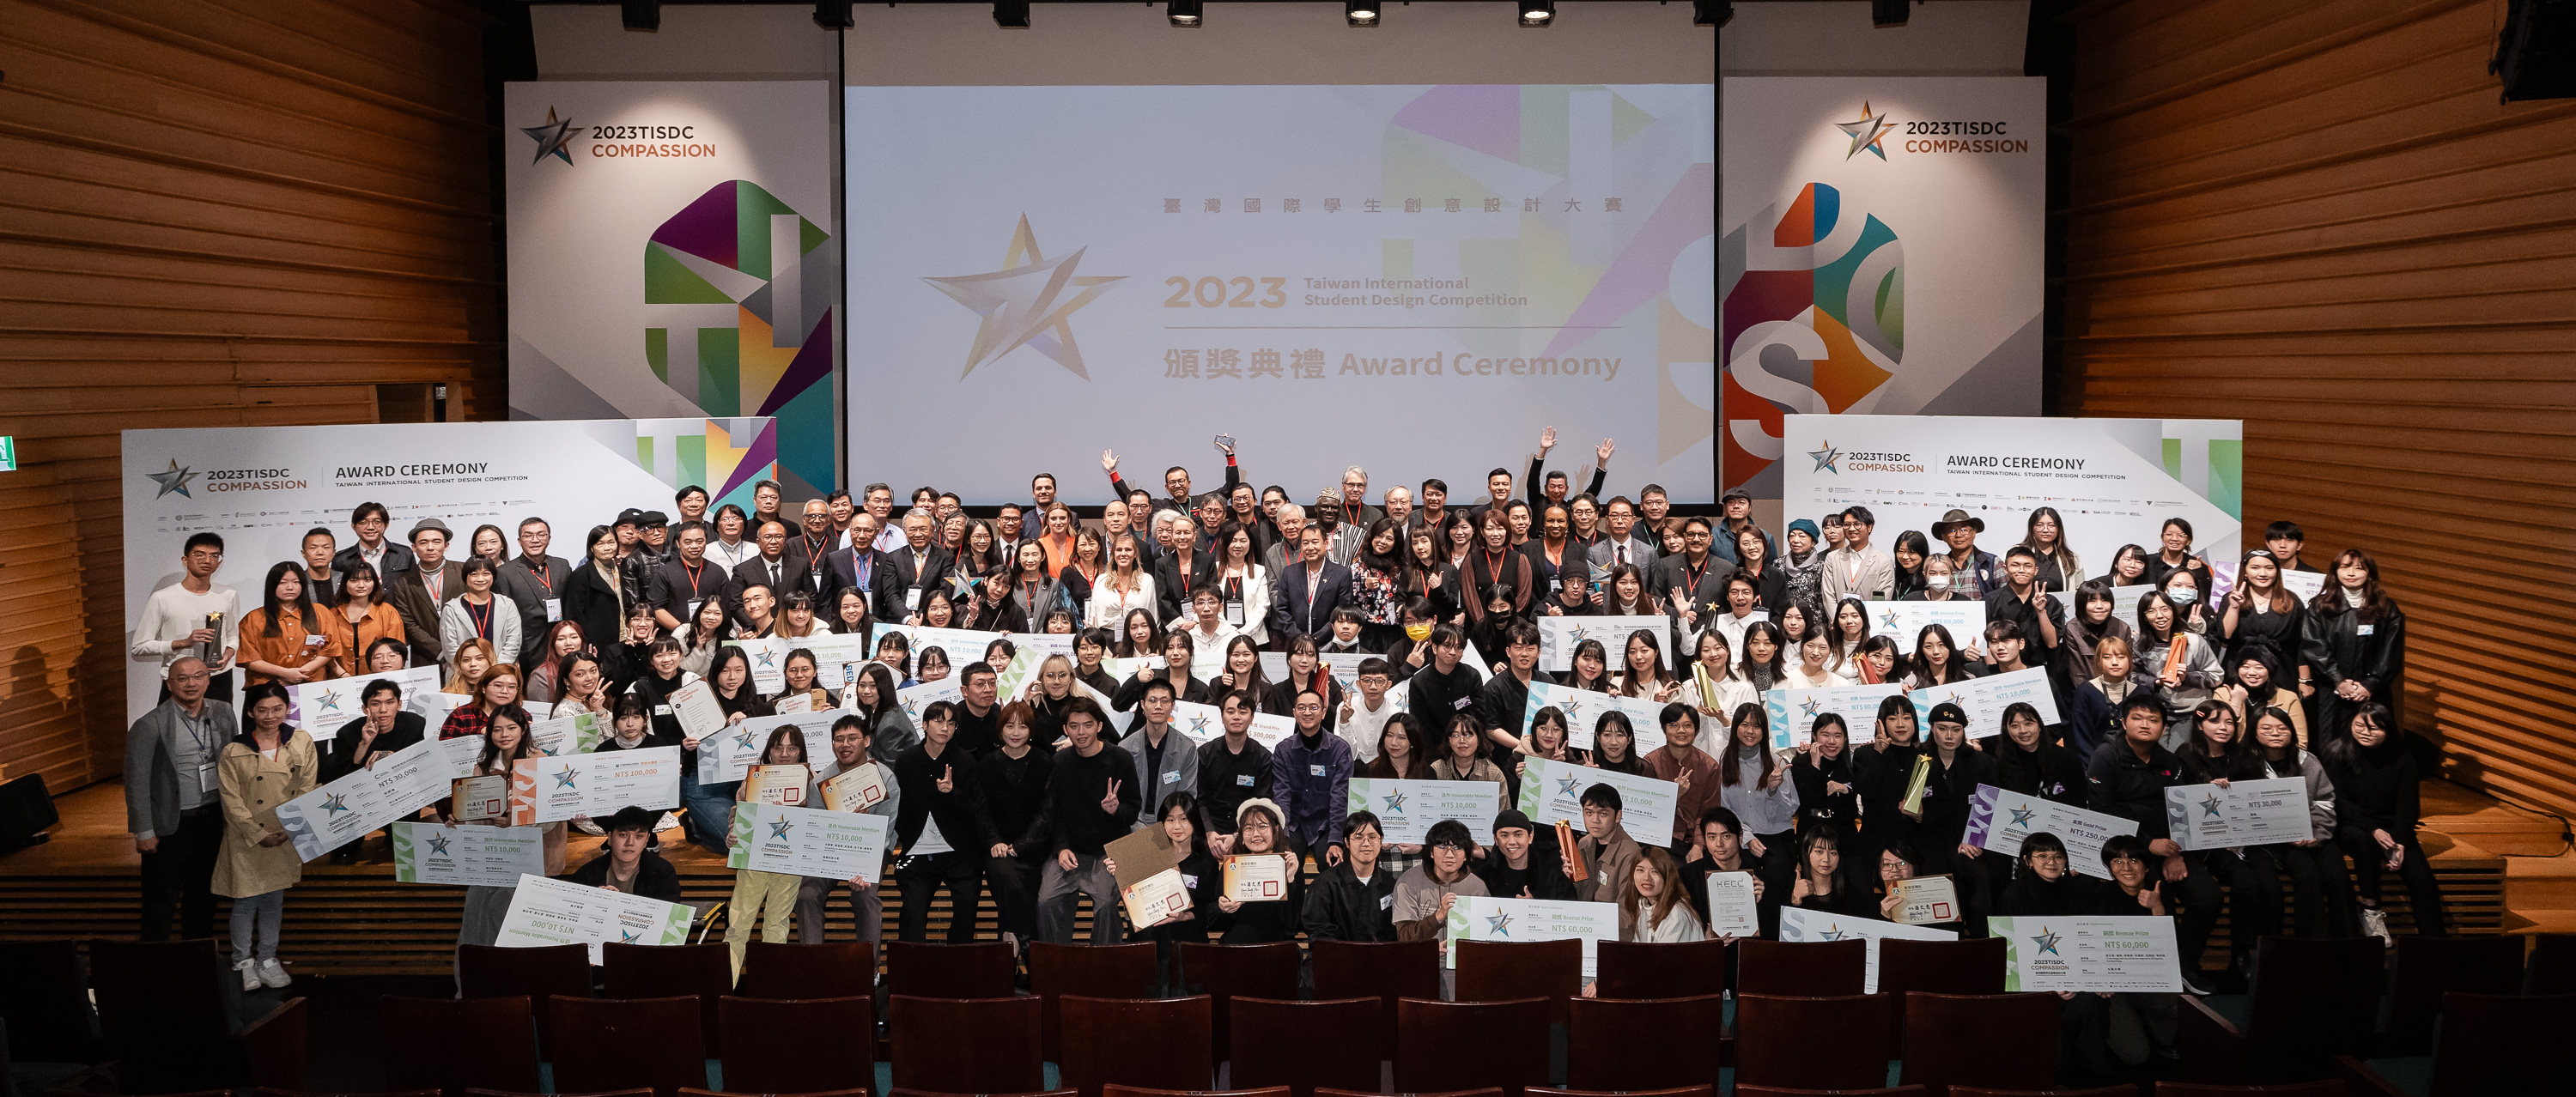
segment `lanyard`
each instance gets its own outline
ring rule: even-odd
[[[540,561],[528,568],[533,577],[540,583],[549,594],[553,594],[553,588],[547,567]]]
[[[692,594],[698,594],[704,567],[703,563],[693,566],[684,559],[679,561],[690,580]]]
[[[492,603],[486,602],[479,612],[470,598],[463,598],[463,602],[470,621],[478,635],[487,639],[491,637],[492,614]]]

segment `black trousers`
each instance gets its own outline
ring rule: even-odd
[[[172,914],[178,915],[182,939],[212,937],[216,901],[211,886],[225,826],[219,805],[211,804],[182,814],[177,833],[159,835],[156,850],[141,854],[141,889],[140,939],[147,942],[168,940]]]
[[[2421,935],[2440,936],[2446,931],[2438,885],[2414,833],[2402,835],[2391,835],[2400,841],[2404,856],[2398,871],[2409,893],[2416,930]],[[2371,829],[2351,826],[2338,826],[2336,843],[2351,857],[2360,896],[2376,907],[2381,897],[2387,852],[2379,846]]]
[[[983,869],[997,905],[1000,930],[1014,935],[1024,942],[1034,939],[1037,930],[1036,897],[1041,875],[1043,856],[988,858]]]
[[[2305,847],[2288,844],[2265,846],[2255,851],[2280,875],[2288,878],[2294,895],[2298,936],[2310,938],[2355,936],[2358,932],[2352,882],[2345,866],[2342,848],[2332,840]]]
[[[891,873],[902,893],[898,927],[900,941],[914,942],[927,941],[929,908],[934,895],[941,886],[947,886],[953,913],[944,937],[945,943],[968,943],[974,939],[981,873],[975,859],[960,850],[910,858],[907,864]]]
[[[2201,961],[2220,914],[2223,893],[2217,880],[2198,857],[2184,854],[2171,859],[2184,866],[2185,874],[2180,881],[2168,881],[2163,874],[2164,858],[2149,863],[2147,885],[2158,887],[2170,913],[2175,917],[2182,966],[2186,974],[2201,971]]]
[[[2187,855],[2198,859],[2214,881],[2226,888],[2230,927],[2231,956],[2241,968],[2250,955],[2259,936],[2280,934],[2284,916],[2277,873],[2258,846],[2239,854],[2220,847]]]

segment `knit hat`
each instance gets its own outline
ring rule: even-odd
[[[1817,524],[1811,520],[1801,518],[1789,523],[1788,533],[1805,532],[1812,539],[1821,540],[1821,535]]]
[[[1535,834],[1537,829],[1527,815],[1517,809],[1507,809],[1500,812],[1494,819],[1492,829],[1497,832],[1507,829],[1518,829]]]

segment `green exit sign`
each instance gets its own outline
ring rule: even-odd
[[[18,463],[14,436],[0,435],[0,472],[16,471]]]

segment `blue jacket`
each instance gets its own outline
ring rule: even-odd
[[[1321,729],[1310,747],[1301,735],[1291,734],[1273,748],[1272,794],[1280,803],[1293,844],[1303,852],[1342,843],[1354,759],[1349,743],[1338,735]]]

